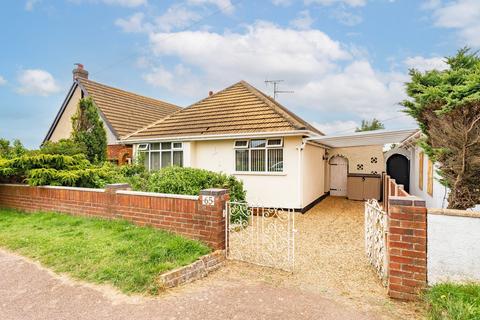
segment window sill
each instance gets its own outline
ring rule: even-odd
[[[234,172],[233,175],[244,175],[261,176],[284,176],[288,175],[284,172],[252,172],[246,171],[244,172]]]

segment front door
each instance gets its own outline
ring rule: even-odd
[[[335,196],[347,196],[347,185],[348,163],[348,159],[338,156],[334,156],[330,161],[330,195]]]
[[[409,161],[406,157],[400,154],[393,154],[387,161],[387,174],[393,179],[395,179],[395,182],[404,186],[404,190],[409,193],[409,178],[410,174]]]

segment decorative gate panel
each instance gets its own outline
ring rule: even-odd
[[[374,199],[370,199],[365,204],[365,244],[366,254],[370,264],[374,267],[384,286],[387,284],[387,265],[387,232],[388,228],[387,215],[378,202]]]
[[[294,267],[295,225],[295,214],[293,209],[287,209],[267,208],[259,206],[253,206],[246,203],[238,202],[228,202],[226,207],[227,219],[226,228],[227,258],[280,269],[288,271],[293,271]]]

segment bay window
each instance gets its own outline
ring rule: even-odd
[[[280,137],[273,139],[261,139],[241,140],[235,141],[234,145],[235,153],[235,171],[240,172],[283,172],[283,141]]]
[[[183,167],[183,144],[180,142],[161,142],[163,143],[158,143],[140,144],[137,149],[138,153],[144,157],[144,163],[145,167],[149,170],[157,170],[171,165]]]

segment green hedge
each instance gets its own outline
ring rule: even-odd
[[[235,201],[244,201],[246,196],[243,183],[234,176],[193,168],[169,167],[153,172],[147,172],[143,166],[137,165],[117,166],[106,162],[101,165],[93,165],[82,155],[39,154],[35,155],[25,155],[11,159],[0,159],[0,182],[8,182],[27,183],[34,186],[46,185],[79,187],[102,188],[107,184],[114,183],[128,183],[132,186],[133,190],[151,192],[191,195],[198,195],[200,190],[210,188],[223,188],[229,190],[231,199]]]
[[[134,190],[143,191],[174,194],[198,195],[201,190],[211,188],[221,188],[228,189],[232,200],[237,201],[245,201],[246,193],[242,182],[233,176],[201,169],[191,168],[185,168],[172,166],[159,170],[147,175],[146,180],[139,180],[137,175],[131,179],[131,184]]]

